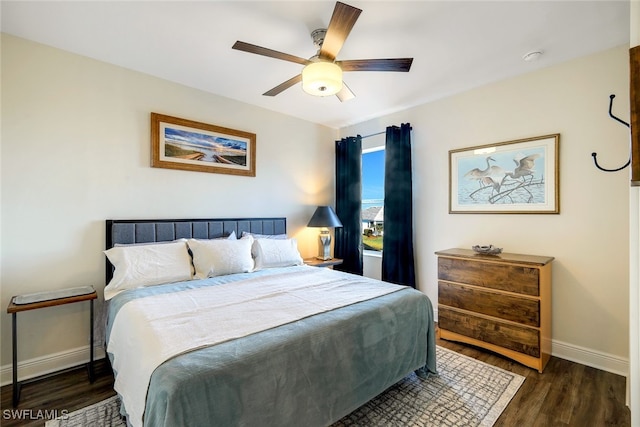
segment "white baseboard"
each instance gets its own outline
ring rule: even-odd
[[[18,381],[23,381],[65,369],[82,365],[88,362],[90,358],[89,346],[84,346],[61,352],[24,361],[18,362]],[[4,386],[12,383],[12,364],[0,367],[0,385]],[[94,360],[98,360],[105,357],[104,349],[97,346],[94,350]]]
[[[552,356],[560,358],[591,367],[626,377],[629,371],[629,359],[605,353],[556,340],[552,340]],[[437,320],[437,308],[434,306],[434,316]]]
[[[560,358],[578,363],[598,369],[627,377],[629,370],[629,360],[618,356],[586,348],[552,339],[552,355]]]
[[[557,357],[605,371],[624,376],[629,373],[629,363],[628,359],[559,341],[552,339],[552,355]],[[18,368],[18,379],[21,381],[84,364],[89,361],[89,347],[85,346],[69,350],[20,362]],[[10,364],[0,368],[0,385],[12,384],[12,368]],[[105,357],[104,348],[96,347],[94,351],[94,361]]]

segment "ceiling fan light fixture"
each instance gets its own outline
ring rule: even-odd
[[[336,63],[319,61],[306,65],[302,71],[302,87],[305,92],[311,95],[324,97],[334,95],[340,91],[342,87],[342,70]]]

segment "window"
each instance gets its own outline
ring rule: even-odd
[[[383,247],[384,221],[384,173],[385,153],[384,146],[380,146],[366,149],[363,149],[362,158],[362,239],[364,250],[377,251],[382,251]]]

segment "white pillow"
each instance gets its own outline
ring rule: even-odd
[[[268,235],[252,233],[244,231],[242,233],[242,238],[252,237],[254,239],[269,239],[286,240],[288,235],[284,234]],[[255,244],[252,249],[252,255],[254,259],[257,257],[256,248]]]
[[[256,255],[255,266],[256,270],[267,268],[282,267],[296,265],[302,265],[303,261],[298,250],[296,239],[256,239],[253,245],[253,249]]]
[[[254,262],[251,253],[253,238],[245,238],[235,240],[223,239],[201,240],[189,239],[188,244],[193,256],[193,264],[195,268],[195,277],[199,279],[237,273],[249,272],[253,270]]]
[[[259,234],[242,231],[242,236],[243,238],[249,236],[253,237],[255,239],[277,239],[282,240],[287,239],[287,235],[285,234],[277,234],[273,235]]]
[[[183,281],[192,279],[192,265],[185,240],[176,242],[114,247],[103,252],[115,268],[113,277],[104,290],[105,301],[123,290],[146,286]]]
[[[120,243],[116,243],[112,246],[114,247],[124,247],[152,245],[160,245],[173,243],[178,242],[182,242],[186,243],[188,239],[184,238],[180,238],[182,239],[179,239],[168,241],[153,242],[135,243],[126,243],[128,244]]]
[[[234,230],[229,235],[225,236],[216,237],[211,239],[197,238],[192,238],[188,240],[191,240],[207,241],[214,240],[237,240],[237,236]],[[184,239],[185,242],[187,242],[187,239]]]

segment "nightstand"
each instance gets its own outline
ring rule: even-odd
[[[307,258],[303,260],[306,265],[317,267],[328,267],[342,264],[343,260],[342,259],[334,258],[328,260],[324,260],[313,257],[314,258]]]
[[[80,287],[56,290],[52,291],[21,295],[12,297],[8,306],[7,313],[12,313],[12,353],[13,407],[18,405],[20,394],[20,384],[17,377],[17,314],[18,312],[84,301],[90,301],[90,360],[88,366],[89,381],[93,382],[94,335],[93,328],[94,309],[93,302],[97,297],[95,289],[91,286]]]

